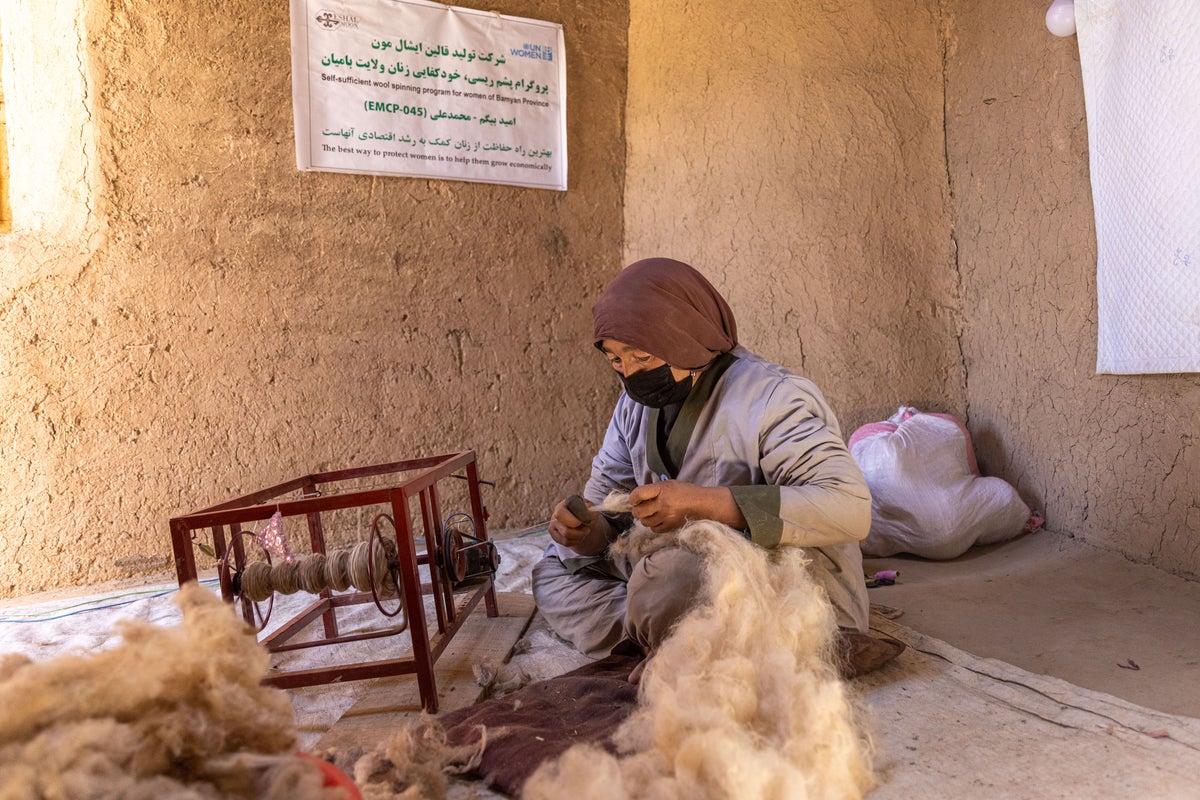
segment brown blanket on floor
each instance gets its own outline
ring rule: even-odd
[[[474,774],[499,790],[516,797],[526,780],[545,761],[560,755],[575,744],[589,743],[616,753],[610,737],[637,706],[637,687],[628,682],[629,674],[641,659],[633,656],[613,655],[560,676],[531,684],[511,694],[448,713],[440,718],[449,745],[478,745],[486,734],[486,745]],[[846,680],[871,672],[895,658],[906,646],[891,638],[844,632],[836,639],[834,656],[840,673]]]
[[[451,745],[478,744],[486,727],[486,745],[475,773],[490,785],[510,795],[517,795],[525,781],[545,760],[557,757],[575,744],[588,743],[614,751],[610,737],[636,707],[638,688],[628,682],[628,675],[640,659],[628,656],[611,656],[560,676],[529,685],[513,693],[448,713],[439,719]]]

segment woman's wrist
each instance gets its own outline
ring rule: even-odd
[[[708,509],[705,518],[715,521],[737,529],[746,529],[747,522],[728,487],[722,486],[718,487],[710,487],[707,492]]]

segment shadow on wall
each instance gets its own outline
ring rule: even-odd
[[[972,439],[980,472],[984,475],[1009,475],[1009,470],[998,470],[996,464],[1010,464],[1012,461],[1005,443],[990,426],[971,428]],[[1029,507],[1036,512],[1045,517],[1044,497],[1030,492],[1028,488],[1013,480],[1012,484]]]

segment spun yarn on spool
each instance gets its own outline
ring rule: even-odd
[[[344,591],[352,586],[361,591],[372,591],[380,597],[389,597],[397,594],[397,585],[391,566],[399,551],[395,542],[385,537],[379,537],[373,547],[370,542],[362,542],[351,547],[327,554],[313,553],[301,559],[270,564],[264,561],[251,562],[244,567],[240,576],[240,595],[253,602],[265,602],[273,593],[292,594],[301,591],[312,594],[318,594],[326,589]]]

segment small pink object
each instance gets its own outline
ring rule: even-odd
[[[890,581],[894,582],[898,576],[898,570],[881,570],[883,571],[877,571],[874,575],[874,579],[882,581]]]
[[[290,562],[294,561],[294,556],[291,552],[285,535],[282,528],[282,512],[276,511],[265,526],[257,531],[254,538],[256,543],[274,557]]]

